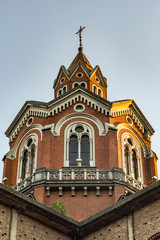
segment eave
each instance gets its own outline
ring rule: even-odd
[[[147,205],[152,203],[160,199],[160,180],[155,183],[150,185],[146,188],[135,193],[131,195],[111,206],[86,219],[82,222],[78,222],[53,210],[46,206],[34,200],[32,200],[24,195],[12,189],[0,184],[0,202],[3,204],[16,209],[20,212],[20,210],[24,214],[50,227],[70,236],[76,236],[83,237],[91,233],[93,233],[102,228],[113,223],[117,220],[129,215],[135,211],[136,211]]]
[[[88,90],[80,86],[77,86],[77,87],[73,89],[65,94],[47,103],[43,102],[33,101],[27,101],[23,106],[13,121],[8,128],[5,133],[8,138],[9,136],[11,143],[15,137],[23,126],[29,116],[35,116],[47,118],[49,116],[54,116],[54,114],[57,114],[63,110],[77,101],[85,101],[85,102],[96,110],[96,109],[100,112],[105,113],[103,114],[108,115],[110,112],[111,106],[111,102],[108,101],[102,98]]]
[[[124,100],[116,101],[112,102],[112,106],[111,113],[113,118],[115,117],[119,117],[125,115],[130,115],[135,123],[136,123],[142,133],[144,133],[144,129],[150,132],[150,135],[153,135],[155,131],[146,118],[142,112],[134,101],[135,100],[129,99],[128,100]]]

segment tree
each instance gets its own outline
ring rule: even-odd
[[[66,215],[66,208],[64,204],[64,201],[55,200],[53,203],[51,203],[50,207],[55,210],[65,215]]]

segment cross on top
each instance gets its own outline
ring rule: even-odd
[[[78,32],[75,34],[79,34],[79,38],[80,44],[79,51],[83,50],[82,49],[82,38],[81,34],[83,30],[85,27],[81,27],[80,25],[80,28]]]

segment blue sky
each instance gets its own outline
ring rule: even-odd
[[[5,153],[9,151],[8,140],[4,133],[26,100],[36,100],[48,102],[53,99],[53,82],[57,75],[61,65],[68,67],[71,62],[77,53],[78,45],[78,36],[75,34],[78,30],[80,25],[87,27],[83,32],[83,46],[84,52],[93,67],[99,65],[103,74],[108,80],[108,100],[113,101],[124,99],[134,99],[139,107],[155,130],[156,131],[152,139],[152,148],[160,158],[160,113],[159,109],[160,97],[160,0],[136,0],[132,1],[126,0],[80,0],[82,1],[73,0],[0,0],[0,87],[0,110],[1,114],[0,123],[0,159],[2,159]],[[3,165],[0,161],[0,180],[1,178]],[[160,177],[160,164],[158,164],[159,170]]]

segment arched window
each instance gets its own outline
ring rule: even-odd
[[[72,85],[72,88],[74,88],[80,85],[79,84],[78,82],[74,82]]]
[[[83,81],[80,85],[85,88],[86,88],[86,83],[84,82]]]
[[[71,135],[69,145],[69,161],[70,159],[69,164],[71,166],[77,166],[76,159],[78,159],[78,140],[76,135]]]
[[[130,173],[130,163],[129,150],[127,146],[125,146],[124,154],[124,158],[125,162],[124,160],[125,164],[126,174],[129,175]]]
[[[58,96],[61,96],[62,94],[62,90],[60,89],[58,93]]]
[[[23,154],[22,167],[22,172],[21,176],[22,180],[26,177],[27,177],[28,163],[28,152],[26,149]]]
[[[83,135],[81,139],[81,155],[82,161],[84,166],[89,166],[90,152],[90,146],[89,137],[87,135]]]
[[[67,92],[67,86],[64,86],[63,89],[63,94]]]
[[[138,171],[137,162],[137,158],[135,150],[132,150],[132,169],[133,177],[136,179],[138,179]]]
[[[97,88],[94,84],[92,87],[92,89],[93,93],[97,94]]]
[[[98,89],[98,95],[101,96],[102,96],[102,92],[101,89]]]
[[[30,136],[22,143],[20,150],[19,165],[18,178],[18,182],[23,180],[28,177],[32,175],[36,167],[37,147],[37,140],[36,136],[32,136],[34,135]]]
[[[135,179],[143,182],[142,165],[141,154],[141,150],[139,145],[137,141],[129,134],[124,134],[122,137],[122,148],[123,162],[124,170],[127,176],[128,175],[129,175]]]
[[[92,127],[88,124],[80,122],[75,122],[77,123],[73,123],[66,128],[65,133],[65,142],[64,161],[64,166],[80,166],[84,167],[95,166],[94,155],[94,132]]]

